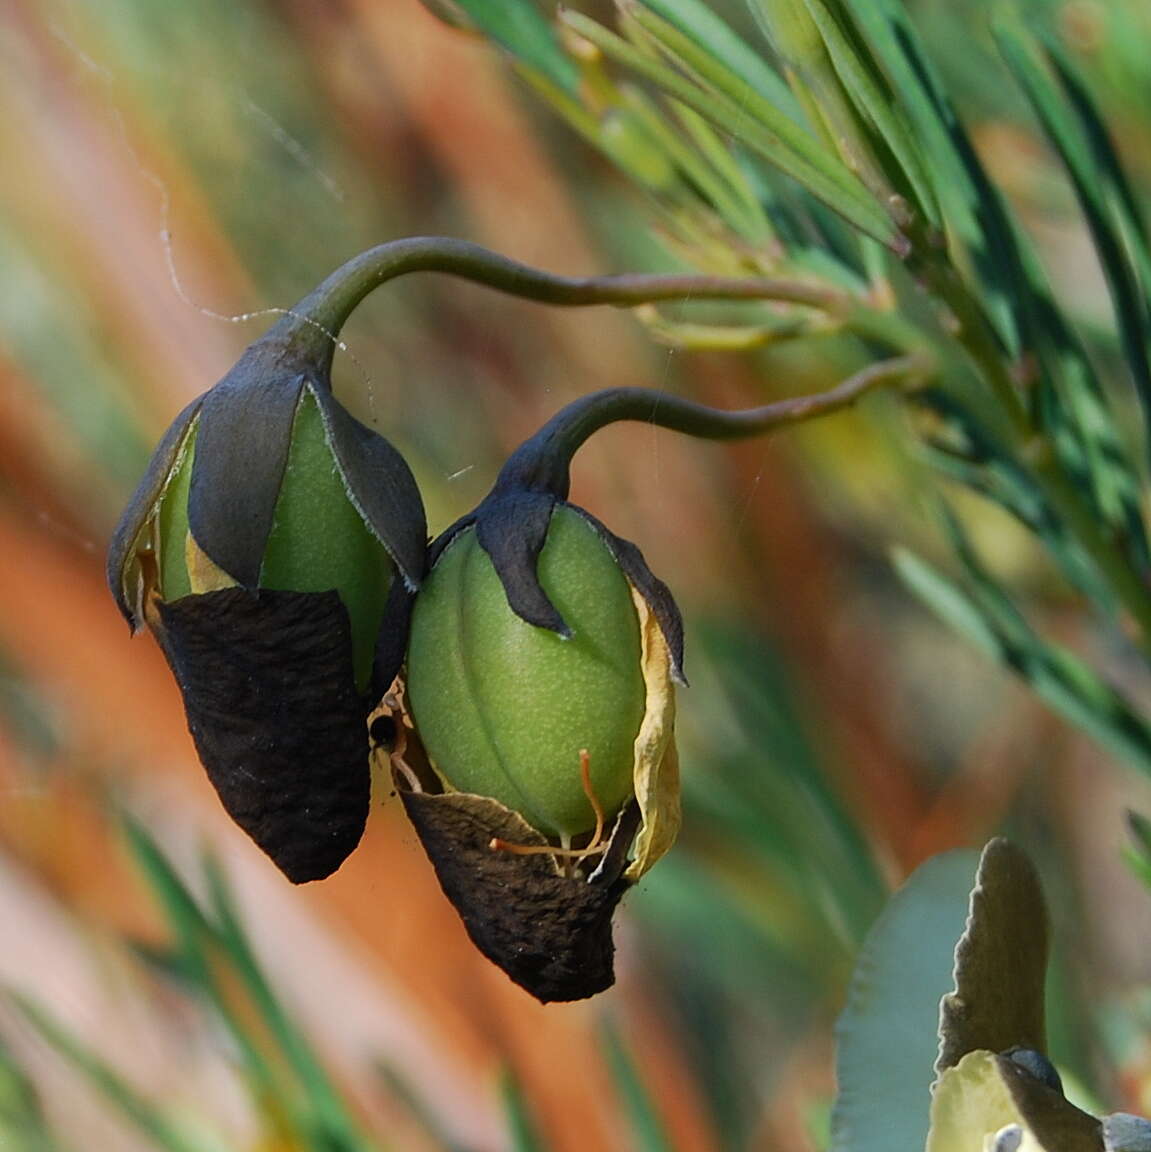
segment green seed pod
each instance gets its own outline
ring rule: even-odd
[[[679,616],[667,590],[650,575],[637,549],[614,536],[585,511],[541,493],[500,491],[500,485],[483,507],[433,545],[434,562],[414,606],[407,664],[406,705],[436,780],[431,790],[400,793],[448,896],[455,903],[476,945],[539,1000],[573,1000],[599,992],[612,983],[611,914],[624,891],[671,846],[679,825],[678,766],[675,753],[673,674],[679,669]],[[525,619],[525,611],[538,618],[554,613],[553,628]],[[543,540],[537,548],[532,537],[542,524]]]
[[[307,321],[292,314],[248,349],[231,373],[182,412],[163,439],[116,532],[108,559],[108,579],[120,608],[133,627],[145,622],[156,634],[182,691],[188,723],[202,761],[228,812],[295,883],[324,877],[337,868],[362,836],[371,792],[367,716],[394,676],[402,659],[410,597],[424,569],[426,530],[421,499],[405,462],[384,439],[354,419],[332,396],[325,354],[299,335]]]
[[[557,506],[537,565],[540,584],[572,630],[570,640],[525,622],[512,611],[491,560],[479,545],[474,527],[461,531],[441,554],[415,604],[408,658],[407,701],[427,752],[452,789],[490,797],[522,815],[535,829],[566,842],[594,827],[597,818],[581,783],[580,752],[588,752],[592,790],[608,819],[614,817],[632,793],[633,747],[645,712],[646,690],[641,662],[640,628],[630,586],[604,541],[574,508]]]
[[[431,771],[427,781],[400,780],[401,797],[444,887],[479,949],[540,1000],[571,1000],[593,995],[612,983],[611,915],[623,892],[671,846],[679,826],[678,766],[674,746],[674,679],[680,679],[682,624],[668,589],[652,575],[638,550],[566,500],[567,457],[573,445],[553,444],[544,430],[512,456],[487,500],[433,543],[430,570],[414,605],[407,661],[405,704]]]
[[[652,574],[638,548],[568,501],[570,460],[590,434],[617,420],[641,421],[716,440],[764,433],[843,408],[883,381],[901,378],[909,365],[898,361],[827,392],[741,412],[723,412],[660,392],[633,388],[609,389],[583,397],[564,408],[510,457],[485,500],[432,543],[430,572],[415,602],[409,643],[405,695],[413,757],[393,753],[397,789],[444,889],[478,948],[519,984],[543,1001],[589,997],[613,983],[611,917],[623,893],[672,846],[680,823],[678,764],[674,741],[674,682],[685,683],[682,673],[683,624],[669,589]]]

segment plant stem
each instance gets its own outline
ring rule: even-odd
[[[984,376],[1008,418],[1013,432],[1021,437],[1027,433],[1029,425],[1027,413],[1006,365],[1007,354],[982,309],[956,271],[948,262],[927,261],[920,270],[924,282],[940,301],[950,309],[957,325],[954,335]]]
[[[623,421],[642,422],[705,439],[730,440],[761,435],[831,414],[852,406],[863,396],[879,387],[925,382],[934,372],[933,362],[923,355],[906,355],[872,363],[826,392],[786,399],[752,409],[725,412],[676,396],[646,388],[614,388],[591,393],[568,404],[511,455],[503,468],[492,492],[509,488],[545,491],[566,499],[571,461],[578,448],[595,432],[612,423]]]
[[[955,336],[993,389],[1008,418],[1013,447],[1032,470],[1046,498],[1106,580],[1135,623],[1145,648],[1151,643],[1151,592],[1132,568],[1124,555],[1102,528],[1099,519],[1080,491],[1068,478],[1048,438],[1032,432],[1027,412],[1006,366],[1006,354],[984,312],[952,265],[926,262],[920,271],[925,283],[954,314],[958,327]]]
[[[470,242],[446,237],[409,237],[385,243],[361,253],[336,270],[274,327],[268,338],[290,344],[293,351],[305,354],[321,369],[330,368],[336,337],[353,310],[372,290],[399,276],[418,271],[441,272],[484,285],[508,294],[558,306],[614,305],[628,307],[663,300],[771,300],[842,314],[852,309],[852,296],[835,289],[801,280],[693,275],[630,274],[593,277],[563,277],[524,265]]]

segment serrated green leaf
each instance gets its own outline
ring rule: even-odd
[[[836,1098],[832,1118],[831,1152],[889,1152],[893,1149],[923,1149],[929,1129],[930,1091],[937,1054],[940,999],[952,987],[955,945],[963,933],[979,860],[976,851],[957,851],[934,858],[921,865],[894,896],[869,934],[858,957],[845,1008],[836,1026]]]

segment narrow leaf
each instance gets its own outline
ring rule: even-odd
[[[701,114],[722,130],[732,133],[753,151],[757,151],[861,231],[894,248],[903,246],[891,219],[838,159],[826,153],[815,141],[736,76],[724,71],[723,92],[706,90],[628,43],[601,25],[573,11],[565,11],[563,19],[573,31],[597,46],[607,55]],[[635,9],[635,17],[649,32],[658,27],[661,39],[692,68],[701,65],[715,77],[719,76],[713,60],[675,29],[643,9]]]
[[[897,190],[909,192],[932,226],[941,224],[940,210],[932,181],[900,109],[879,67],[851,22],[849,11],[839,0],[805,0],[807,7],[819,30],[836,72],[860,115],[877,131],[897,164],[897,171],[888,171],[888,176]]]
[[[1146,261],[1151,250],[1151,240],[1138,198],[1124,168],[1111,135],[1091,96],[1086,84],[1062,46],[1054,36],[1048,34],[1043,37],[1043,47],[1072,109],[1078,118],[1097,166],[1110,185],[1120,206],[1125,223],[1138,243],[1142,261]]]
[[[133,816],[125,812],[121,816],[121,825],[129,847],[143,876],[161,907],[176,938],[176,961],[183,974],[216,1008],[238,1044],[255,1094],[262,1098],[273,1099],[280,1094],[276,1072],[257,1038],[250,1035],[243,1010],[237,1005],[234,991],[225,987],[226,981],[221,980],[218,934],[151,835]]]
[[[579,80],[577,69],[561,48],[550,24],[532,0],[500,0],[499,4],[487,0],[454,0],[459,8],[465,12],[475,26],[510,53],[517,61],[543,74],[571,95],[577,93]]]
[[[1036,57],[1035,42],[1013,21],[999,20],[995,27],[997,41],[1005,60],[1024,91],[1049,140],[1062,161],[1089,228],[1110,293],[1127,364],[1144,412],[1145,424],[1151,417],[1151,363],[1148,359],[1148,307],[1112,211],[1104,196],[1105,183],[1096,167],[1092,153],[1050,77]]]
[[[541,1137],[535,1120],[532,1116],[529,1103],[516,1076],[510,1068],[505,1068],[501,1075],[500,1085],[511,1141],[511,1152],[549,1152],[549,1145]]]
[[[714,56],[716,60],[754,89],[766,100],[799,124],[802,118],[793,95],[781,77],[707,5],[700,0],[640,0],[644,5]]]
[[[277,997],[258,962],[240,922],[231,894],[217,862],[209,856],[204,863],[210,899],[222,944],[252,1002],[298,1080],[304,1103],[299,1122],[307,1125],[313,1139],[324,1152],[363,1152],[370,1147],[337,1093],[314,1052]]]
[[[162,1108],[138,1092],[114,1069],[34,1002],[17,993],[7,992],[6,997],[47,1043],[58,1052],[97,1089],[101,1096],[116,1109],[163,1152],[226,1152],[224,1144],[198,1135],[192,1136]]]
[[[475,1150],[456,1141],[400,1068],[386,1061],[381,1061],[377,1066],[377,1071],[386,1089],[406,1110],[430,1142],[441,1152],[475,1152]]]
[[[630,1122],[635,1152],[675,1152],[656,1107],[616,1029],[606,1020],[602,1029],[604,1049],[620,1101]]]
[[[0,1043],[0,1147],[6,1152],[60,1152],[60,1147],[47,1125],[35,1086],[7,1049]]]
[[[909,587],[952,627],[987,654],[1024,679],[1047,705],[1114,753],[1144,773],[1151,774],[1151,728],[1146,720],[1090,667],[1073,653],[1043,641],[1002,595],[985,589],[964,591],[910,552],[897,551],[894,555],[895,569]]]

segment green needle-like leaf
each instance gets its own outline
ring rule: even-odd
[[[511,1140],[511,1152],[549,1152],[550,1145],[540,1135],[537,1124],[531,1113],[531,1109],[518,1079],[510,1068],[506,1068],[501,1072],[500,1087]]]
[[[803,121],[793,95],[781,77],[707,5],[699,0],[641,0],[642,4],[708,52],[727,69],[757,91],[774,107],[787,115],[799,125]]]
[[[1005,596],[983,573],[973,589],[963,590],[918,557],[897,549],[893,560],[899,576],[939,616],[981,650],[1023,678],[1051,708],[1139,770],[1151,775],[1151,725],[1086,663],[1069,651],[1048,643],[1038,636]]]
[[[633,13],[635,20],[685,63],[697,75],[716,88],[701,87],[672,68],[660,63],[601,25],[571,10],[563,14],[564,23],[612,58],[701,114],[722,130],[731,132],[748,147],[766,158],[861,231],[897,249],[902,244],[892,219],[844,166],[741,79],[725,69],[680,32],[645,9],[636,8]]]
[[[279,1052],[291,1067],[298,1080],[304,1106],[300,1120],[315,1152],[367,1152],[372,1146],[359,1130],[304,1036],[292,1021],[261,969],[242,926],[222,872],[214,859],[208,856],[203,865],[208,882],[210,902],[223,946],[264,1024],[275,1039]]]
[[[255,1095],[273,1127],[287,1126],[301,1146],[319,1152],[364,1152],[372,1146],[358,1130],[311,1049],[275,995],[251,949],[218,866],[211,859],[204,864],[212,906],[210,917],[197,903],[149,833],[129,815],[123,819],[127,839],[145,877],[164,910],[177,939],[182,968],[217,1008],[239,1047]]]
[[[180,969],[192,983],[216,1008],[237,1042],[255,1095],[262,1100],[271,1101],[283,1094],[276,1071],[266,1057],[258,1040],[250,1035],[244,1016],[221,982],[218,961],[221,946],[216,929],[208,920],[149,832],[128,813],[121,813],[121,822],[128,845],[144,878],[162,909],[176,940],[176,953]]]
[[[1044,50],[1074,113],[1078,118],[1097,167],[1114,194],[1116,205],[1127,231],[1127,237],[1135,251],[1145,292],[1151,281],[1151,239],[1137,195],[1128,177],[1106,124],[1095,105],[1085,82],[1060,43],[1049,33],[1042,40]]]
[[[896,189],[913,195],[917,205],[933,226],[942,223],[933,183],[896,100],[870,50],[853,26],[849,12],[841,0],[805,0],[806,6],[819,30],[836,72],[860,115],[877,131],[896,163],[896,171],[888,170],[888,177]]]
[[[1090,147],[1038,57],[1036,43],[1015,20],[1000,19],[995,26],[997,40],[1004,57],[1026,95],[1047,136],[1062,161],[1087,223],[1109,288],[1127,364],[1144,411],[1145,424],[1151,417],[1151,362],[1148,358],[1148,306],[1113,212],[1104,195],[1106,183],[1096,165]]]
[[[533,0],[499,0],[498,4],[489,0],[453,0],[478,28],[512,55],[520,63],[543,74],[565,91],[574,95],[578,89],[579,80],[577,68],[560,46],[551,26]]]
[[[30,999],[9,991],[5,996],[47,1043],[58,1052],[92,1084],[104,1098],[163,1152],[228,1152],[226,1145],[221,1141],[190,1133],[160,1106],[149,1100],[137,1091],[105,1061],[62,1026],[47,1012]]]
[[[47,1125],[35,1086],[8,1050],[0,1043],[0,1147],[6,1152],[60,1152],[60,1146]]]
[[[655,1105],[640,1076],[633,1060],[614,1026],[605,1020],[602,1029],[604,1049],[615,1086],[630,1122],[635,1152],[673,1152],[673,1147]]]

